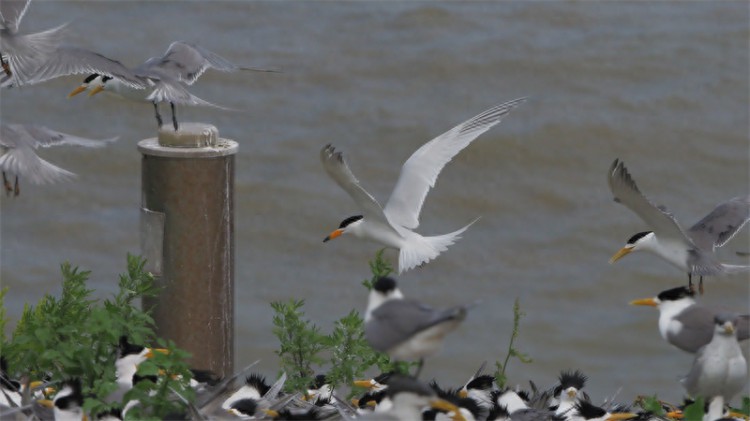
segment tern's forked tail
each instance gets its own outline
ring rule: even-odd
[[[407,244],[401,247],[399,257],[399,273],[406,271],[435,259],[438,255],[461,238],[461,234],[477,221],[479,217],[462,228],[453,232],[447,234],[436,236],[423,236],[412,232],[407,240]]]

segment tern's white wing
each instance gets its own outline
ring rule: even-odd
[[[336,152],[334,147],[328,143],[321,151],[321,161],[325,170],[332,179],[344,190],[348,193],[357,204],[368,216],[377,218],[380,222],[386,222],[390,226],[380,205],[359,183],[359,182],[350,170],[341,152]]]
[[[16,33],[19,25],[28,8],[31,0],[3,0],[0,4],[0,26],[5,29],[6,29],[11,33]]]
[[[235,71],[240,69],[240,67],[218,55],[199,46],[181,41],[176,41],[170,45],[164,56],[156,58],[152,58],[147,61],[147,65],[152,68],[156,68],[173,78],[191,85],[209,68],[213,68],[220,71],[229,72]]]
[[[62,34],[66,24],[38,33],[22,35],[8,35],[3,30],[0,40],[0,50],[5,57],[12,73],[8,80],[3,82],[3,86],[13,85],[21,86],[32,82],[34,76],[49,57],[58,47],[63,36]]]
[[[113,138],[99,140],[80,137],[52,130],[42,126],[9,124],[10,129],[22,136],[18,139],[27,144],[33,148],[63,145],[69,145],[98,148],[103,146],[118,139],[117,137]]]
[[[33,146],[34,141],[29,139],[27,133],[22,130],[17,130],[9,125],[2,124],[0,127],[0,168],[3,172],[12,173],[24,178],[28,179],[35,184],[44,184],[75,177],[75,174],[54,165],[40,158],[35,152]]]
[[[391,221],[407,228],[414,229],[418,227],[421,209],[429,189],[433,187],[441,170],[451,159],[480,135],[498,123],[515,107],[524,102],[527,98],[519,98],[491,108],[457,126],[420,147],[404,164],[395,187],[384,209],[385,213]]]
[[[98,74],[116,78],[129,87],[143,90],[146,86],[146,82],[132,71],[118,61],[113,60],[93,51],[71,46],[61,46],[48,55],[47,60],[40,66],[38,71],[31,78],[31,83],[37,83],[54,78],[74,74]]]
[[[750,196],[736,197],[718,205],[714,210],[698,222],[688,230],[688,234],[696,245],[702,249],[709,251],[722,246],[732,238],[750,219]]]
[[[615,201],[622,204],[638,215],[655,233],[658,238],[663,241],[676,241],[694,247],[693,243],[679,225],[673,215],[664,208],[655,206],[641,193],[626,168],[623,162],[616,159],[613,163],[608,174],[609,186]]]
[[[153,82],[152,91],[146,99],[152,102],[170,102],[176,104],[199,106],[207,106],[227,110],[231,110],[231,108],[218,105],[204,100],[192,94],[177,80],[157,72],[152,71],[145,74],[138,74],[150,78]]]

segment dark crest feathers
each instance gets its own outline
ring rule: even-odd
[[[373,289],[384,294],[385,294],[396,289],[397,285],[395,280],[390,277],[380,277],[373,285]]]
[[[353,223],[362,219],[363,219],[363,215],[355,215],[347,218],[342,221],[339,226],[339,229],[342,229]]]
[[[694,292],[689,289],[690,288],[683,286],[678,287],[663,291],[658,294],[657,298],[661,301],[674,301],[686,297],[694,297]]]

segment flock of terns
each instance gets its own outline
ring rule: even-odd
[[[210,403],[194,410],[193,417],[210,418],[231,413],[240,418],[315,419],[332,416],[347,419],[613,420],[620,419],[663,419],[652,414],[634,413],[610,403],[607,409],[593,405],[582,391],[586,378],[579,372],[562,372],[557,385],[548,391],[498,389],[491,377],[477,372],[464,386],[449,390],[417,380],[423,359],[438,351],[446,335],[461,324],[472,305],[438,310],[416,300],[404,297],[393,278],[379,278],[370,292],[365,317],[365,334],[369,345],[396,360],[420,360],[415,376],[388,373],[359,383],[370,390],[355,402],[339,400],[321,376],[304,397],[283,395],[278,384],[269,387],[257,374],[247,377],[246,383],[227,398],[227,383],[218,394],[215,385],[201,385],[217,408],[208,409]],[[699,277],[698,291],[703,292],[703,278],[750,271],[750,267],[719,262],[713,250],[724,245],[750,220],[750,196],[735,197],[723,203],[687,230],[663,207],[655,205],[642,194],[622,161],[615,159],[607,175],[613,199],[638,215],[651,229],[633,235],[611,259],[611,263],[634,251],[649,251],[688,274],[688,285],[666,290],[652,298],[636,300],[630,304],[654,306],[659,309],[659,332],[673,346],[695,355],[693,365],[681,382],[689,396],[707,401],[705,420],[736,419],[725,408],[747,382],[747,363],[738,343],[750,337],[750,316],[711,309],[696,303],[693,276]],[[103,90],[126,98],[152,103],[159,129],[163,124],[157,104],[170,103],[174,131],[179,130],[174,105],[200,105],[224,108],[192,95],[187,89],[209,68],[226,72],[241,70],[274,71],[239,66],[197,45],[174,41],[163,56],[151,58],[132,70],[100,54],[61,43],[65,25],[35,34],[18,34],[18,26],[31,0],[0,2],[0,55],[3,89],[39,83],[63,75],[88,74],[84,81],[70,96],[89,90],[92,96]],[[363,213],[346,218],[323,242],[350,234],[398,251],[398,273],[428,264],[455,243],[474,222],[452,232],[434,237],[417,234],[422,204],[445,164],[527,99],[519,98],[488,109],[424,144],[403,164],[400,176],[384,207],[364,189],[349,168],[342,153],[329,144],[320,151],[324,170],[356,203]],[[0,164],[7,193],[19,194],[18,176],[39,184],[72,177],[72,173],[40,159],[33,149],[55,145],[102,146],[115,139],[99,140],[85,139],[38,126],[1,123],[0,128]],[[49,402],[55,419],[82,419],[80,384],[66,383]],[[127,361],[128,370],[116,368],[123,393],[133,386],[136,366],[153,350],[128,344],[126,339],[119,344],[120,363]],[[23,387],[2,367],[0,405],[7,407],[19,406]],[[118,416],[125,416],[127,403]],[[98,415],[101,420],[115,415]],[[7,174],[17,176],[12,183]]]

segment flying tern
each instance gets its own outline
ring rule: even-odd
[[[631,301],[630,305],[655,306],[659,311],[659,318],[658,325],[661,336],[672,345],[690,353],[695,353],[702,347],[710,342],[713,336],[714,328],[714,319],[720,312],[714,309],[696,303],[693,292],[690,288],[682,286],[663,291],[655,297]],[[750,338],[750,315],[745,314],[737,317],[736,326],[738,340],[742,341]]]
[[[721,313],[714,318],[714,330],[712,340],[697,352],[691,370],[681,381],[688,393],[693,397],[702,397],[708,401],[717,396],[721,396],[726,403],[730,402],[733,396],[740,392],[746,383],[748,378],[747,363],[737,340],[736,325],[736,316],[728,313]]]
[[[202,100],[188,91],[186,85],[193,85],[208,68],[224,72],[233,72],[241,70],[267,72],[278,72],[278,70],[241,67],[200,46],[182,41],[175,41],[168,48],[163,56],[150,58],[132,70],[144,89],[127,82],[117,75],[107,75],[94,72],[85,78],[82,84],[67,96],[71,97],[90,89],[89,96],[105,91],[124,99],[153,103],[158,127],[162,127],[162,119],[157,106],[162,102],[169,102],[172,113],[172,122],[174,129],[179,130],[175,110],[176,105],[208,106],[223,109],[227,108]]]
[[[725,264],[718,261],[713,252],[715,248],[723,246],[750,220],[750,196],[736,197],[718,205],[714,210],[686,231],[678,223],[674,216],[663,207],[654,205],[640,191],[622,161],[615,159],[608,174],[609,186],[616,202],[623,204],[639,216],[652,230],[637,233],[628,240],[625,246],[612,256],[610,264],[635,251],[648,251],[657,255],[688,274],[689,286],[692,286],[692,275],[700,276],[700,288],[702,292],[702,276],[713,276],[741,272],[750,270],[750,266]]]
[[[434,309],[412,299],[406,299],[397,287],[396,281],[388,277],[381,277],[374,284],[369,296],[364,319],[365,338],[375,350],[387,353],[396,360],[420,359],[420,369],[424,357],[434,354],[441,347],[444,337],[464,320],[468,309],[465,305],[442,310]]]
[[[42,126],[11,124],[0,123],[0,168],[2,172],[4,185],[7,193],[20,194],[19,177],[25,177],[35,184],[44,184],[72,178],[75,174],[52,164],[40,158],[35,151],[38,147],[46,147],[62,145],[72,145],[88,147],[103,147],[108,143],[116,140],[117,138],[98,140],[83,138],[55,131]],[[15,184],[11,185],[8,174],[15,174]]]
[[[348,234],[380,243],[387,247],[399,250],[399,273],[429,262],[454,243],[473,222],[454,232],[437,236],[423,236],[413,231],[418,227],[421,209],[427,194],[434,185],[440,172],[449,161],[476,138],[498,123],[514,108],[527,99],[520,98],[493,107],[464,122],[420,147],[403,165],[399,178],[384,208],[365,190],[350,170],[342,154],[329,144],[321,150],[321,159],[325,170],[334,181],[349,194],[362,210],[363,214],[349,217],[343,220],[338,228],[325,238],[323,242]]]

